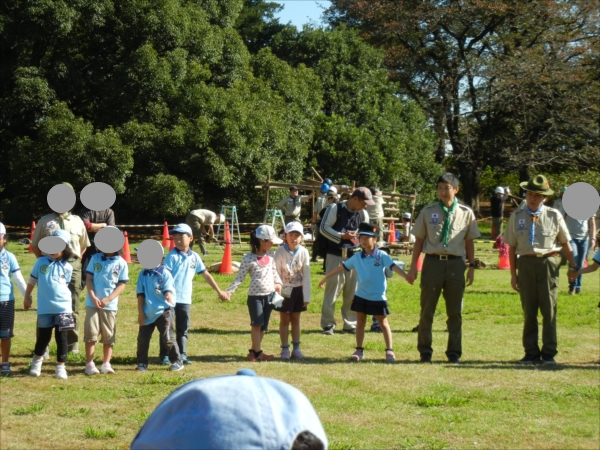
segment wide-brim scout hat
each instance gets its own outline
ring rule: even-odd
[[[555,192],[549,188],[550,184],[544,175],[536,175],[529,179],[529,181],[520,183],[520,187],[524,190],[534,192],[546,196],[550,196]]]

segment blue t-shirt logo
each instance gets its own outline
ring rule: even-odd
[[[101,264],[97,263],[95,263],[94,266],[94,271],[97,273],[101,272],[102,268]]]
[[[40,269],[40,272],[45,275],[49,273],[49,266],[47,265],[42,265]]]

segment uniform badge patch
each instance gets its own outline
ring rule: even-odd
[[[438,222],[439,214],[437,213],[432,213],[431,218],[433,224],[434,222],[434,224]]]
[[[518,223],[519,229],[523,229],[525,226],[525,219],[519,219]]]
[[[49,266],[47,265],[42,265],[40,268],[40,272],[45,275],[49,273]]]
[[[102,268],[101,264],[97,263],[95,263],[94,266],[94,272],[98,273],[100,272]]]
[[[49,227],[47,228],[54,229],[55,225],[55,222],[54,221],[49,221],[51,222],[48,222],[47,226]]]

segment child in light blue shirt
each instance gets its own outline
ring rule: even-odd
[[[137,371],[144,371],[148,370],[148,350],[154,329],[158,327],[161,342],[166,346],[171,364],[170,370],[181,370],[183,367],[178,346],[175,337],[173,325],[173,314],[175,303],[175,291],[174,280],[171,273],[161,264],[153,269],[145,269],[139,273],[136,290],[138,302],[138,320],[139,326],[137,352]]]
[[[11,340],[14,334],[15,299],[13,286],[11,280],[11,275],[21,293],[24,295],[26,287],[19,265],[14,255],[6,250],[5,247],[7,240],[6,235],[7,235],[5,226],[0,221],[0,347],[2,355],[1,372],[4,376],[11,373],[9,359],[11,344]]]
[[[376,246],[378,231],[378,226],[364,222],[359,225],[358,231],[359,241],[363,251],[354,255],[324,277],[318,285],[322,288],[327,279],[340,273],[344,270],[349,271],[355,269],[357,273],[357,288],[351,309],[357,313],[356,341],[357,345],[356,349],[351,358],[357,361],[364,359],[364,351],[363,347],[364,333],[367,315],[375,315],[382,330],[386,346],[386,361],[392,363],[396,360],[392,345],[392,334],[387,317],[390,313],[386,296],[387,284],[387,277],[393,274],[386,273],[386,269],[397,273],[406,280],[406,273],[394,263],[388,254],[380,250]]]
[[[116,323],[119,295],[125,290],[125,284],[129,281],[128,268],[126,261],[117,253],[101,253],[93,254],[86,268],[86,284],[88,292],[86,298],[86,316],[84,324],[84,340],[86,344],[86,365],[85,374],[94,375],[101,372],[105,374],[113,374],[114,370],[110,364],[113,346],[115,341]],[[100,341],[103,345],[103,362],[100,371],[96,368],[93,358],[96,344],[99,334],[101,337]]]
[[[41,241],[58,237],[65,243],[64,249],[59,252],[40,257],[34,265],[27,286],[25,294],[24,309],[29,310],[32,305],[31,293],[37,283],[38,289],[37,328],[38,332],[30,372],[31,376],[40,376],[43,356],[51,339],[52,332],[54,328],[57,345],[57,355],[56,378],[61,379],[67,379],[65,364],[67,357],[67,330],[74,329],[74,322],[72,306],[71,293],[68,286],[72,276],[73,268],[67,261],[75,256],[73,252],[68,245],[70,241],[70,233],[60,229],[53,232],[53,236],[41,239]]]
[[[177,300],[174,310],[175,316],[176,339],[183,364],[191,364],[187,357],[187,350],[188,332],[190,325],[190,316],[192,300],[192,282],[195,274],[201,274],[205,280],[217,293],[222,301],[229,301],[229,293],[221,290],[206,268],[200,256],[189,248],[193,238],[193,231],[189,225],[182,223],[176,226],[170,233],[174,238],[175,248],[169,252],[165,258],[164,265],[173,275]],[[167,348],[161,340],[160,351],[160,358],[163,365],[169,364],[169,359],[167,355]]]

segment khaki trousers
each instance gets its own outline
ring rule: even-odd
[[[528,257],[519,257],[517,260],[519,292],[524,314],[524,324],[522,342],[526,354],[533,356],[542,356],[554,357],[557,353],[557,338],[556,321],[559,268],[560,258],[556,256],[544,258]],[[538,340],[538,309],[542,315],[542,347],[540,352]]]
[[[420,287],[421,287],[421,311],[418,332],[418,350],[422,355],[426,354],[431,355],[433,351],[432,346],[432,328],[433,320],[440,294],[442,294],[445,300],[447,319],[446,324],[449,331],[446,356],[454,355],[460,357],[462,353],[462,315],[463,297],[465,286],[465,273],[466,265],[463,259],[441,260],[425,257],[423,265]]]
[[[343,293],[343,302],[341,310],[344,324],[343,330],[356,330],[356,313],[350,309],[355,293],[357,285],[356,276],[356,271],[353,270],[349,272],[344,269],[343,273],[328,279],[326,283],[323,303],[322,307],[321,328],[325,328],[336,325],[335,316],[335,302],[340,293]],[[326,273],[329,273],[343,263],[347,258],[343,259],[341,256],[333,255],[328,253],[326,259]]]

